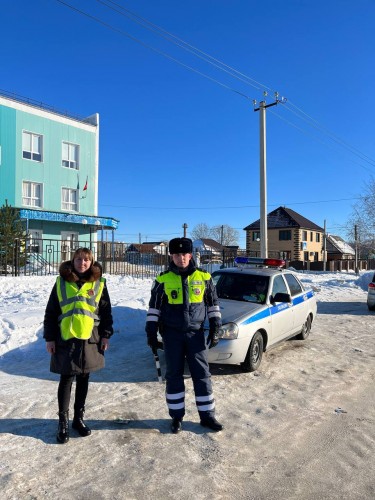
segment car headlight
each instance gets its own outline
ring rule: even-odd
[[[219,338],[226,339],[237,339],[238,337],[238,331],[239,331],[238,327],[236,323],[225,323],[219,330],[219,335],[218,333]]]

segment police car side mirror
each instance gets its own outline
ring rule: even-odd
[[[291,296],[289,295],[291,294],[278,292],[278,294],[277,292],[273,298],[272,296],[271,302],[274,303],[278,302],[287,303],[291,302]]]

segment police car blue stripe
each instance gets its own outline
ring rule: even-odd
[[[241,323],[241,325],[245,325],[259,320],[271,315],[270,310],[270,308],[266,308],[250,317]]]
[[[280,303],[280,304],[266,308],[260,311],[248,318],[244,321],[239,324],[244,325],[249,324],[264,318],[281,312],[291,306],[287,303]],[[294,306],[307,300],[314,296],[314,292],[311,290],[300,295],[292,299],[292,305]]]

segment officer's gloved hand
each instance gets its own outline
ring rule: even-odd
[[[214,347],[218,344],[219,340],[219,335],[218,337],[219,329],[219,328],[215,326],[216,327],[210,327],[209,334],[207,340],[207,344],[209,349],[213,348]]]
[[[157,350],[159,346],[159,342],[157,337],[157,333],[147,333],[147,342],[148,346],[152,349],[153,352]]]

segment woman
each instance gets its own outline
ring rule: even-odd
[[[61,374],[58,389],[58,409],[59,423],[57,433],[57,442],[66,443],[69,439],[69,407],[71,390],[74,377],[76,381],[74,409],[74,417],[71,426],[82,436],[89,436],[92,432],[83,420],[90,373],[104,367],[104,352],[109,348],[109,339],[113,333],[113,323],[110,299],[100,264],[94,261],[92,252],[87,248],[78,248],[74,253],[72,261],[63,262],[60,266],[59,275],[53,288],[46,307],[44,322],[44,335],[47,350],[51,355],[50,372]]]

